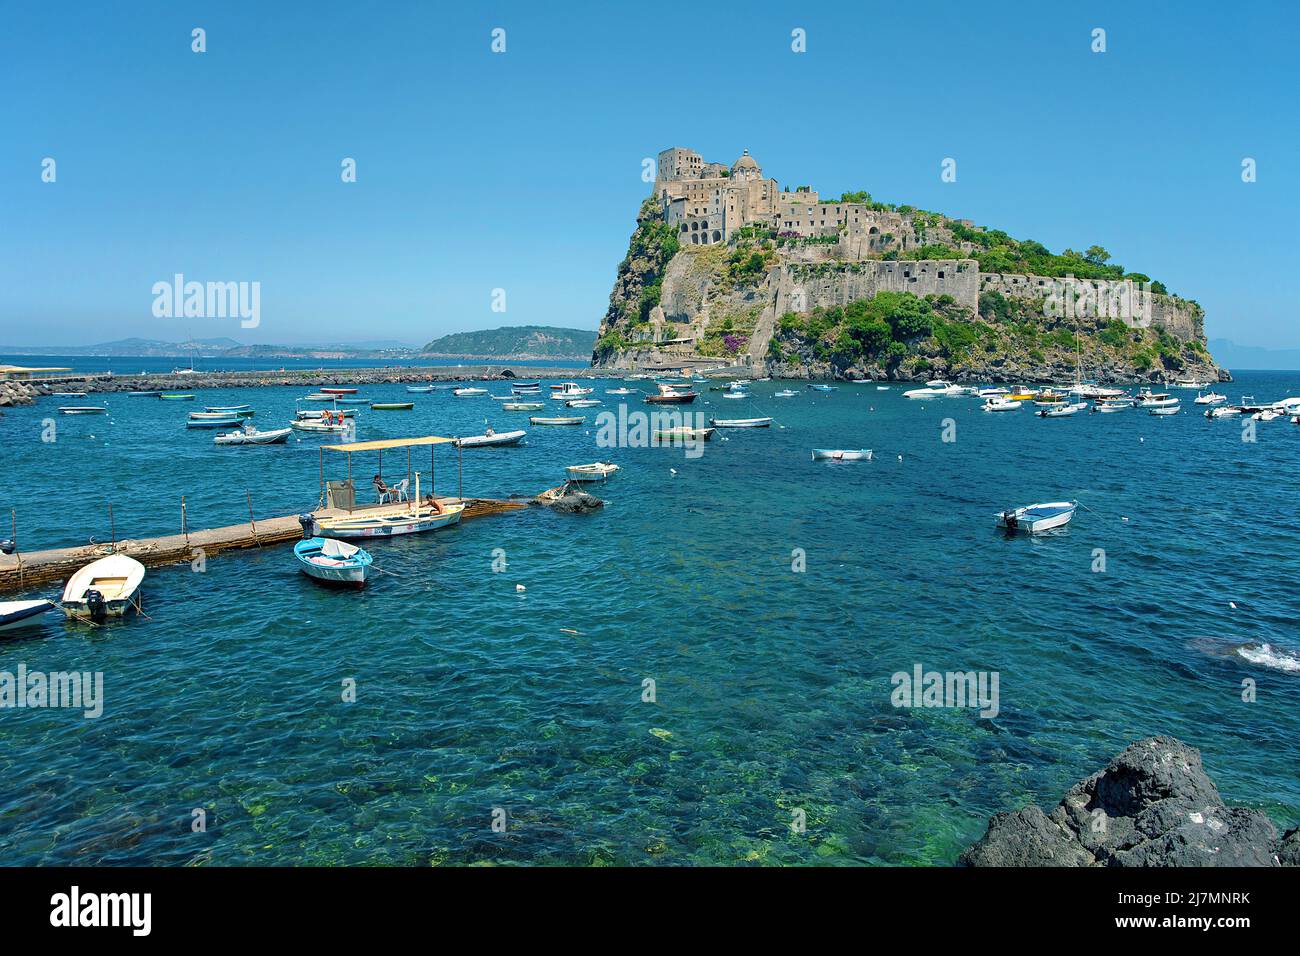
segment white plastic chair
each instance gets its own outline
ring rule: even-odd
[[[409,500],[408,490],[409,486],[409,479],[404,478],[399,482],[388,487],[388,491],[383,497],[385,502],[393,502],[391,501],[404,502]]]

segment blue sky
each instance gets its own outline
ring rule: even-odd
[[[642,196],[641,159],[675,144],[730,164],[746,147],[781,185],[809,184],[832,196],[850,188],[966,218],[1059,249],[1103,244],[1123,266],[1147,273],[1206,306],[1208,335],[1252,345],[1300,347],[1297,54],[1294,4],[627,3],[494,3],[453,8],[433,3],[146,3],[8,5],[0,20],[0,344],[85,344],[132,335],[166,339],[223,336],[269,344],[394,338],[418,344],[444,332],[509,324],[598,326]],[[151,286],[180,272],[190,279],[261,282],[261,326],[244,331],[234,319],[155,319]],[[342,158],[356,158],[358,182],[340,182]],[[190,30],[206,29],[208,52],[191,53]],[[807,53],[791,52],[791,29],[807,30]],[[957,182],[939,181],[944,157],[957,159]],[[1242,158],[1257,160],[1258,182],[1241,182]],[[42,158],[57,160],[57,182],[41,183]],[[506,29],[506,53],[490,52],[492,28]],[[1106,29],[1107,53],[1090,51],[1093,28]],[[506,289],[506,313],[491,311],[493,288]]]

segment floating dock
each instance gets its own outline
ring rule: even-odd
[[[296,515],[257,519],[230,526],[159,537],[122,540],[112,544],[97,544],[0,556],[0,593],[19,591],[57,581],[62,582],[84,565],[112,553],[128,554],[148,567],[191,562],[201,553],[204,560],[224,551],[248,549],[291,542],[302,538],[302,528]],[[462,502],[467,505],[460,520],[528,508],[531,499],[443,498],[438,499],[447,505]]]

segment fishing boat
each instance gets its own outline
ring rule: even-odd
[[[247,426],[242,430],[214,436],[214,444],[221,445],[264,445],[285,443],[293,429],[289,427],[264,431],[260,431],[250,426]]]
[[[106,407],[96,406],[64,406],[58,408],[59,414],[69,415],[105,414],[107,411]]]
[[[1194,399],[1194,404],[1201,405],[1219,405],[1227,402],[1227,396],[1212,391],[1208,393],[1200,392]]]
[[[161,390],[137,390],[135,391],[130,391],[126,394],[130,397],[158,397],[162,395]]]
[[[234,413],[244,415],[246,412],[246,417],[251,417],[254,413],[250,404],[237,404],[239,405],[221,406],[205,406],[205,412],[210,413]],[[191,413],[192,416],[196,413]]]
[[[580,425],[585,421],[585,417],[548,417],[532,416],[528,419],[532,425],[553,425],[557,426],[574,425]]]
[[[638,390],[626,387],[618,387],[620,388],[608,389],[606,390],[606,394],[613,395],[626,395],[633,394]]]
[[[405,388],[408,393],[428,393],[433,391],[434,386],[430,385],[426,386],[417,386],[407,385]]]
[[[1047,418],[1050,417],[1061,417],[1072,416],[1083,410],[1089,408],[1088,403],[1080,401],[1081,402],[1057,404],[1042,409],[1036,413],[1039,417]]]
[[[581,398],[590,394],[595,390],[591,388],[584,388],[573,382],[565,382],[559,384],[550,386],[552,399],[559,400],[565,400]]]
[[[539,391],[541,383],[540,380],[525,382],[511,382],[511,387],[512,391]]]
[[[433,488],[433,449],[440,444],[453,444],[457,439],[436,436],[321,446],[321,499],[325,507],[315,513],[311,531],[315,537],[334,537],[348,539],[388,537],[438,530],[458,523],[467,505],[462,498],[438,497]],[[374,504],[357,504],[353,478],[352,455],[377,451],[381,470],[384,451],[406,449],[408,477],[398,487],[385,489],[380,501]],[[431,453],[430,487],[427,494],[421,491],[421,472],[411,470],[413,448],[429,446]],[[347,478],[343,480],[325,480],[324,454],[326,450],[347,455]],[[409,497],[404,492],[413,475],[414,489]]]
[[[750,396],[748,392],[729,391],[721,396],[722,399],[740,400],[749,398]]]
[[[812,390],[827,392],[836,390],[836,386],[821,384],[809,384],[807,387]]]
[[[1147,406],[1148,414],[1159,416],[1168,416],[1177,414],[1181,411],[1181,407],[1178,403],[1173,405],[1153,405]]]
[[[355,421],[341,419],[334,421],[330,421],[318,418],[298,418],[290,422],[290,428],[295,430],[316,433],[339,434],[349,433],[355,429]]]
[[[1124,411],[1134,406],[1131,399],[1126,397],[1121,399],[1109,398],[1096,402],[1093,407],[1093,412],[1104,413],[1114,413]]]
[[[607,462],[598,462],[571,466],[566,467],[566,480],[581,482],[604,481],[620,469],[617,465]]]
[[[1009,533],[1023,532],[1029,534],[1039,533],[1062,527],[1071,521],[1077,507],[1077,502],[1063,502],[1040,503],[1009,510],[1002,512],[996,516],[996,526],[1005,530]]]
[[[113,554],[88,564],[76,572],[68,581],[63,592],[61,603],[65,614],[70,618],[87,618],[94,621],[123,616],[130,607],[138,607],[137,595],[145,575],[145,568],[140,562],[124,554]]]
[[[598,406],[602,404],[601,400],[589,399],[573,399],[565,402],[566,407],[573,408],[585,408]]]
[[[872,460],[873,452],[869,449],[812,449],[812,460],[854,461],[859,460]]]
[[[713,436],[714,428],[695,428],[685,425],[656,430],[655,435],[656,440],[669,443],[677,442],[709,440]]]
[[[532,411],[539,410],[545,407],[543,402],[511,402],[503,404],[502,409],[508,411]]]
[[[294,552],[301,571],[308,576],[327,585],[343,587],[364,588],[374,558],[366,551],[346,542],[334,538],[311,536],[295,543]],[[311,515],[300,515],[299,519],[303,524],[305,533],[316,525]]]
[[[999,397],[989,396],[981,406],[981,410],[988,412],[1012,411],[1019,409],[1022,403],[1018,400],[1011,400]]]
[[[774,393],[774,397],[779,398],[784,398],[795,397],[798,393],[792,390],[786,389]]]
[[[410,410],[414,408],[414,402],[393,402],[379,403],[371,402],[369,407],[373,410]]]
[[[239,412],[229,411],[206,411],[202,412],[190,412],[188,418],[191,420],[216,420],[234,418],[242,418],[251,417],[251,414],[247,415]]]
[[[716,428],[766,428],[772,424],[774,418],[768,417],[740,419],[710,419],[710,425]]]
[[[1209,381],[1200,381],[1192,379],[1193,380],[1182,380],[1173,382],[1173,387],[1183,389],[1194,389],[1200,391],[1212,385]]]
[[[1012,401],[1031,401],[1035,399],[1037,395],[1035,391],[1026,387],[1021,386],[1011,389],[1006,398]]]
[[[345,395],[356,394],[358,390],[356,387],[322,387],[318,390],[322,393],[332,395]]]
[[[675,386],[660,384],[658,394],[645,396],[644,401],[651,404],[688,404],[694,402],[699,394],[688,387],[684,389]]]
[[[1046,408],[1050,409],[1070,404],[1067,395],[1057,392],[1049,387],[1038,392],[1033,398],[1033,404],[1041,408]]]
[[[196,397],[192,394],[188,393],[159,393],[157,397],[163,401],[191,401]]]
[[[218,428],[235,426],[239,426],[243,421],[238,415],[231,415],[229,416],[210,418],[192,418],[186,421],[186,427],[194,429],[199,428]]]
[[[458,387],[451,390],[454,397],[475,397],[488,394],[488,390],[483,388],[473,387]]]
[[[526,435],[526,430],[520,430],[498,433],[489,427],[484,434],[457,438],[454,443],[460,448],[516,444]]]
[[[305,396],[298,401],[329,402],[333,402],[337,400],[338,396],[333,394],[326,393],[322,391],[319,391]]]
[[[0,602],[0,632],[9,632],[41,626],[45,621],[44,614],[55,607],[54,602],[44,599],[22,601]]]

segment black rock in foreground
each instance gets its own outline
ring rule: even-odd
[[[1199,751],[1171,737],[1159,735],[1132,743],[1102,771],[1075,785],[1049,815],[1036,806],[994,815],[984,836],[959,856],[959,866],[1300,866],[1300,829],[1289,830],[1281,840],[1272,821],[1263,811],[1226,807],[1203,768]]]

